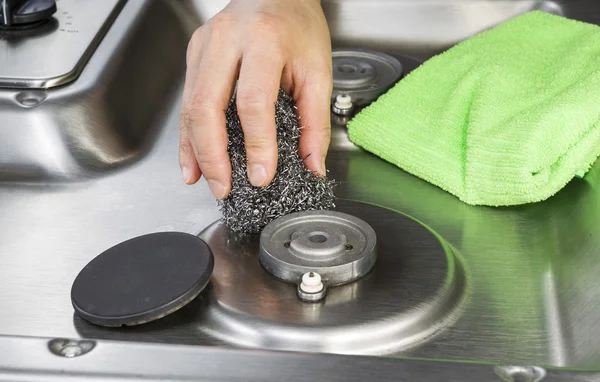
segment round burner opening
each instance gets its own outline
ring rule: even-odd
[[[309,236],[309,241],[316,244],[321,244],[327,242],[328,239],[327,236],[321,233],[315,233]]]

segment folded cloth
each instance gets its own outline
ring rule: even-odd
[[[468,204],[496,206],[521,204],[542,201],[552,196],[576,176],[583,177],[600,154],[600,27],[533,10],[468,39],[427,61],[400,81],[389,91],[359,113],[348,123],[349,137],[356,145],[453,194]]]

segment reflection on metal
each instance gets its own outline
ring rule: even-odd
[[[570,1],[516,0],[505,0],[501,1],[489,0],[462,1],[458,0],[429,0],[425,2],[417,0],[399,1],[369,1],[321,0],[329,21],[329,25],[334,46],[354,48],[358,47],[389,52],[397,52],[417,59],[424,60],[477,33],[530,10],[539,9],[591,21],[598,17],[594,12],[597,5],[590,0],[574,3]]]
[[[495,368],[496,373],[503,381],[508,382],[539,382],[543,380],[546,376],[546,372],[543,368],[532,366],[534,367],[510,366],[500,366]]]
[[[168,345],[158,346],[151,344],[98,341],[96,348],[86,356],[63,360],[47,351],[47,339],[31,337],[0,337],[0,382],[25,381],[51,382],[57,379],[71,381],[100,381],[119,382],[132,380],[139,381],[228,381],[245,382],[250,380],[266,382],[279,382],[283,380],[303,380],[337,382],[388,381],[445,381],[476,382],[501,380],[493,365],[478,363],[401,359],[390,357],[341,356],[321,354],[291,353]],[[600,373],[547,369],[544,381],[559,382],[589,382],[598,381]],[[504,380],[519,382],[536,380],[527,379],[530,374],[513,374],[516,378]],[[511,367],[511,370],[528,370],[533,368]]]
[[[548,0],[544,1],[541,1],[537,7],[538,10],[548,13],[553,14],[560,16],[565,16],[564,13],[563,6],[560,5],[559,2]]]
[[[89,2],[73,0],[59,0],[58,5],[58,10],[48,25],[44,24],[28,30],[24,34],[20,31],[0,30],[0,88],[18,88],[22,89],[39,88],[46,89],[66,84],[72,81],[80,74],[99,43],[117,15],[126,0],[105,0],[97,2]],[[57,24],[54,29],[47,31],[53,24]]]
[[[451,248],[425,226],[402,214],[376,206],[352,201],[338,200],[337,210],[366,222],[377,234],[377,261],[370,273],[352,283],[328,288],[327,297],[316,308],[295,299],[296,286],[283,283],[265,272],[258,261],[259,241],[257,237],[244,238],[240,242],[220,223],[215,223],[199,235],[211,248],[216,259],[212,282],[214,288],[204,296],[207,300],[205,320],[198,322],[198,329],[224,342],[242,346],[284,350],[315,351],[351,354],[392,354],[415,345],[441,331],[459,317],[461,304],[465,296],[466,282],[463,268]],[[282,229],[293,228],[296,219],[291,215],[288,224],[281,224]],[[357,241],[353,241],[355,246],[369,246],[368,240],[362,245]],[[338,276],[325,274],[324,281]]]
[[[549,268],[543,276],[544,280],[543,298],[546,311],[545,315],[546,317],[549,345],[549,356],[551,360],[551,364],[557,366],[564,366],[568,365],[567,355],[564,350],[566,347],[564,336],[565,328],[560,316],[560,305],[558,293],[556,286],[556,280],[554,280],[554,271]]]
[[[340,101],[339,96],[351,97],[354,103],[360,106],[371,103],[395,84],[401,77],[403,73],[403,67],[400,61],[392,56],[381,52],[359,49],[334,49],[332,53],[332,60],[333,84],[332,99],[335,100],[334,107],[335,114],[344,114],[344,110],[351,110],[351,105],[345,108],[339,107]]]
[[[60,339],[54,339],[48,342],[48,349],[54,354],[62,357],[71,358],[78,357],[86,354],[93,350],[96,345],[95,341],[84,340],[76,341],[78,340]]]
[[[59,0],[57,16],[62,24],[54,31],[43,37],[24,37],[19,40],[5,39],[0,31],[0,153],[0,182],[30,183],[67,182],[99,177],[130,164],[141,158],[150,149],[169,109],[179,96],[177,92],[185,66],[185,52],[191,28],[172,11],[172,3],[161,1],[129,1],[114,22],[107,16],[121,5],[123,0],[91,1]],[[93,39],[104,20],[112,23],[99,43],[78,79],[66,86],[44,90],[1,89],[4,80],[20,88],[24,80],[25,87],[49,86],[47,82],[66,71],[70,81],[75,64],[80,65],[80,57]],[[67,28],[67,18],[72,16],[73,27],[81,28],[80,32],[72,34],[59,28]]]

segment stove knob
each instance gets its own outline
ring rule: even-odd
[[[17,28],[21,26],[30,26],[48,21],[57,10],[57,8],[55,0],[0,0],[0,28]]]

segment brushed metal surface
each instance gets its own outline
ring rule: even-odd
[[[16,32],[0,30],[0,88],[18,88],[23,89],[40,88],[45,89],[66,84],[74,80],[80,73],[121,7],[126,0],[105,0],[97,2],[70,0],[57,0],[57,11],[48,24],[39,29],[29,30]]]
[[[185,53],[191,24],[180,17],[172,2],[136,0],[127,2],[76,81],[67,86],[46,90],[0,90],[0,182],[36,184],[82,181],[103,176],[135,162],[150,150],[174,102],[179,98],[178,89],[183,80],[182,73],[185,67]]]
[[[265,271],[257,261],[259,249],[258,237],[238,239],[221,224],[211,226],[199,235],[213,250],[215,261],[211,290],[205,293],[204,319],[196,321],[197,329],[222,342],[237,346],[283,350],[355,354],[398,354],[438,335],[460,317],[463,302],[467,294],[467,283],[461,261],[447,244],[439,239],[426,227],[407,216],[373,205],[346,200],[338,200],[336,210],[364,220],[378,234],[377,261],[372,270],[362,278],[352,283],[328,288],[326,299],[321,304],[307,304],[296,298],[296,286],[282,282]]]
[[[244,350],[170,345],[156,346],[151,344],[85,340],[81,341],[57,338],[0,337],[0,348],[4,351],[0,360],[0,381],[133,381],[237,381],[277,382],[281,381],[302,382],[326,381],[330,382],[387,381],[476,382],[486,381],[571,382],[591,382],[600,380],[600,372],[563,370],[559,369],[479,363],[463,363],[417,359],[402,359],[387,357],[343,356],[336,355]],[[541,380],[535,377],[540,375],[545,377]]]
[[[208,334],[200,325],[210,319],[211,296],[230,295],[234,306],[252,306],[258,297],[263,314],[276,326],[284,316],[291,322],[302,320],[302,310],[291,308],[271,290],[270,284],[252,285],[245,291],[236,282],[253,255],[240,253],[244,261],[230,263],[219,277],[229,283],[216,283],[194,302],[162,320],[139,327],[113,330],[92,327],[74,317],[69,298],[70,285],[82,267],[99,253],[117,243],[142,234],[158,231],[180,231],[197,234],[220,218],[216,204],[204,182],[190,187],[183,184],[178,165],[179,95],[182,80],[185,47],[192,28],[218,11],[225,1],[128,1],[76,82],[60,89],[37,94],[45,101],[30,109],[17,106],[18,94],[0,90],[0,167],[3,182],[0,192],[0,334],[51,337],[80,337],[178,344],[240,346]],[[469,289],[456,320],[432,337],[396,352],[402,356],[593,369],[600,369],[600,289],[598,279],[600,268],[600,164],[596,164],[584,179],[576,179],[553,198],[541,203],[509,208],[470,207],[439,189],[351,145],[342,125],[334,125],[327,165],[332,177],[341,181],[336,193],[343,198],[379,205],[410,215],[437,233],[459,253]],[[397,57],[426,58],[460,39],[523,12],[540,7],[581,20],[600,23],[600,4],[596,1],[459,0],[417,1],[323,0],[323,5],[331,26],[335,46],[384,49]],[[388,294],[387,304],[371,305],[338,320],[376,317],[406,304],[394,288],[399,282],[391,272],[386,282],[367,293]],[[246,326],[235,330],[268,330],[268,322],[244,321],[249,315],[238,312]],[[443,264],[425,262],[415,275],[440,274]],[[81,179],[84,174],[88,181],[75,183],[52,181]],[[415,65],[400,59],[407,72]],[[264,333],[245,333],[259,339]]]
[[[402,65],[398,59],[382,52],[356,49],[333,49],[332,54],[332,63],[333,81],[332,102],[339,96],[349,96],[354,104],[358,106],[364,106],[374,101],[388,90],[402,77],[403,71]],[[337,114],[350,115],[350,112],[345,113],[340,109]]]

